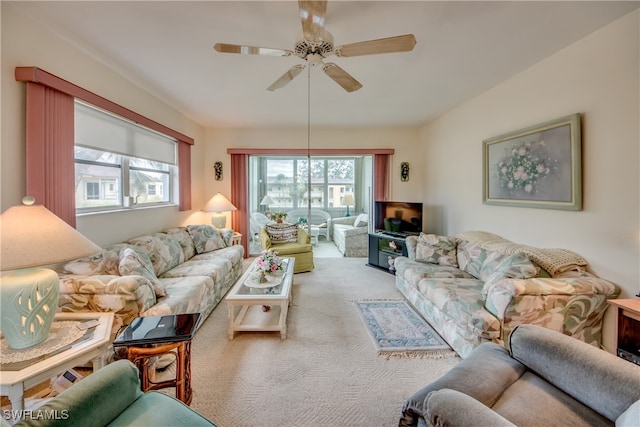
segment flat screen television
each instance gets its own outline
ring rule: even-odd
[[[409,235],[417,235],[422,231],[423,209],[423,203],[417,202],[375,201],[374,208],[374,231],[377,233],[383,233],[403,237]]]

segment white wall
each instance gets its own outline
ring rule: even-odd
[[[596,274],[617,284],[623,289],[621,297],[630,297],[640,290],[640,213],[639,150],[640,142],[639,119],[640,115],[639,12],[635,11],[594,33],[421,128],[420,139],[426,147],[423,198],[428,206],[426,214],[427,230],[435,233],[453,234],[467,230],[484,230],[493,232],[514,241],[542,247],[560,247],[574,250],[585,257]],[[583,163],[583,210],[579,212],[484,205],[482,201],[482,140],[577,112],[582,113]],[[608,310],[605,325],[605,347],[613,348],[613,310]]]
[[[2,2],[1,90],[2,94],[0,162],[1,211],[19,203],[25,193],[25,83],[15,81],[14,72],[16,66],[36,66],[56,75],[195,139],[196,143],[192,150],[192,206],[195,210],[188,212],[178,212],[177,207],[172,207],[114,214],[85,216],[78,219],[77,229],[99,245],[117,242],[141,234],[184,223],[208,221],[199,210],[205,203],[203,187],[204,159],[203,128],[163,102],[115,72],[110,68],[21,14],[9,4]]]

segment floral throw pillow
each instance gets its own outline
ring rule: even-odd
[[[152,283],[156,296],[158,297],[167,296],[166,291],[154,273],[152,262],[146,253],[140,250],[136,251],[134,248],[125,248],[120,254],[119,272],[121,276],[138,275],[147,278]]]
[[[208,252],[227,247],[224,239],[220,231],[215,227],[208,225],[188,225],[187,229],[194,243],[194,245],[198,254]]]
[[[194,244],[192,239],[185,227],[176,227],[165,230],[164,232],[179,243],[184,253],[185,260],[191,259],[196,253]]]
[[[540,269],[522,253],[518,253],[511,255],[496,254],[492,253],[487,256],[480,274],[481,280],[485,281],[482,292],[485,298],[490,288],[502,279],[524,279],[536,277]]]
[[[458,267],[456,249],[457,243],[455,239],[451,237],[432,234],[427,234],[421,233],[418,238],[416,249],[416,261],[442,265],[445,266]]]
[[[224,241],[226,246],[228,247],[233,245],[234,230],[230,228],[225,228],[220,230],[221,235]]]
[[[272,243],[278,243],[276,244],[287,243],[296,243],[298,240],[298,228],[296,224],[287,225],[269,224],[264,227]]]

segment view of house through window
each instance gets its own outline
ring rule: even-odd
[[[75,105],[75,173],[76,207],[78,212],[98,211],[128,207],[147,206],[172,203],[173,178],[176,174],[176,141],[170,138],[88,105],[77,101]]]
[[[249,157],[249,204],[252,220],[250,227],[252,235],[250,239],[257,243],[256,233],[260,216],[272,211],[287,211],[300,208],[304,209],[309,207],[309,200],[312,209],[320,209],[326,211],[334,218],[346,216],[347,206],[342,203],[346,193],[353,194],[357,206],[350,205],[351,214],[370,211],[370,200],[372,181],[372,156],[313,156],[309,159],[305,156],[263,156],[257,155]],[[250,248],[251,254],[260,251],[258,247]]]

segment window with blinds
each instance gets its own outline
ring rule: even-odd
[[[76,100],[74,116],[75,148],[75,181],[76,209],[78,213],[173,204],[174,178],[177,174],[176,159],[177,140],[151,130],[128,120],[85,103]]]

